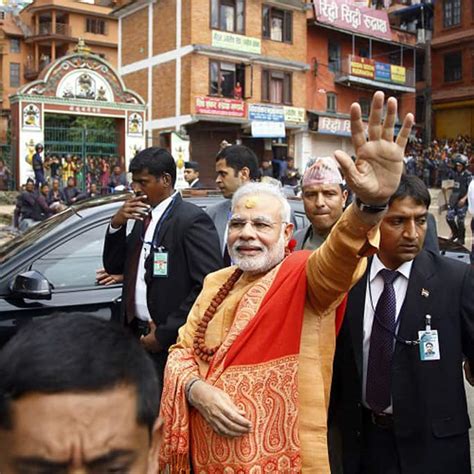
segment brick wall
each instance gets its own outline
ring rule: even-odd
[[[148,102],[148,73],[145,69],[136,72],[124,75],[122,77],[124,81],[127,88],[139,94],[143,98],[145,102]]]
[[[122,19],[122,65],[126,65],[144,59],[148,57],[148,9],[146,7]]]
[[[153,55],[157,55],[176,48],[176,0],[161,0],[154,4],[153,11],[154,18],[153,19]]]
[[[153,67],[153,95],[152,99],[153,103],[152,107],[153,111],[153,119],[160,119],[175,116],[175,99],[176,95],[175,90],[176,69],[175,61],[170,61],[163,64]]]

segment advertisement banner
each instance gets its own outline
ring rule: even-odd
[[[305,110],[304,108],[292,107],[285,106],[283,107],[284,111],[284,120],[288,122],[303,123],[305,122]]]
[[[355,56],[350,56],[350,74],[353,75],[370,79],[374,79],[375,75],[375,63],[372,59]]]
[[[387,12],[383,10],[377,10],[351,3],[346,0],[314,0],[315,15],[318,22],[326,24],[343,29],[371,36],[390,40],[392,39],[390,26]]]
[[[199,114],[213,115],[246,118],[246,105],[244,101],[231,99],[226,99],[210,97],[196,97],[196,113]]]
[[[261,54],[261,40],[257,38],[249,37],[226,32],[213,30],[212,33],[212,46],[219,48],[235,50],[248,53],[257,54]]]
[[[378,80],[388,82],[392,81],[391,80],[391,69],[390,64],[377,62],[375,64],[375,79]]]
[[[406,67],[391,65],[391,78],[392,82],[400,83],[401,84],[405,84],[406,80]]]
[[[250,104],[248,116],[249,120],[253,121],[284,122],[285,120],[285,113],[283,107],[261,104]]]
[[[281,138],[285,137],[285,126],[284,122],[260,121],[251,121],[251,133],[253,137],[260,138]]]

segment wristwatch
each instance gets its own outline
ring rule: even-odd
[[[363,212],[374,214],[385,211],[388,209],[388,203],[387,203],[383,205],[371,205],[363,203],[357,196],[355,199],[355,204],[358,209]]]

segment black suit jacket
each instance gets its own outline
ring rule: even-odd
[[[172,210],[167,216],[154,239],[155,244],[168,252],[168,277],[153,278],[151,268],[152,264],[151,257],[146,262],[147,303],[150,314],[157,327],[155,336],[163,350],[167,352],[169,346],[176,342],[178,329],[183,325],[192,306],[202,287],[203,280],[206,275],[223,267],[218,236],[213,223],[207,214],[196,205],[186,202],[178,195]],[[126,225],[114,234],[107,232],[103,256],[104,266],[107,272],[113,274],[124,274],[125,281],[130,276],[129,262],[132,254],[141,242],[143,223],[137,220],[128,238],[126,234]],[[127,286],[124,280],[122,310],[124,316],[128,296],[125,290]]]
[[[418,474],[422,472],[433,474],[466,474],[471,473],[468,431],[470,427],[462,371],[463,354],[474,363],[474,273],[469,266],[423,250],[414,261],[405,299],[400,312],[399,337],[408,340],[417,340],[419,330],[424,330],[426,313],[432,315],[432,329],[438,330],[441,359],[437,361],[420,361],[419,346],[409,346],[396,341],[392,370],[392,390],[394,429],[403,474]],[[350,293],[344,322],[337,340],[329,420],[329,427],[341,436],[342,446],[332,448],[336,451],[342,450],[344,474],[360,473],[361,440],[363,432],[361,399],[362,391],[362,365],[363,321],[368,271]],[[428,297],[422,296],[422,288],[430,292]]]

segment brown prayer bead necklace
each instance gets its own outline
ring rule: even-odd
[[[217,310],[217,309],[227,296],[243,273],[241,269],[237,268],[228,279],[220,288],[216,295],[213,298],[198,325],[193,341],[194,353],[202,360],[209,363],[214,355],[220,347],[220,345],[210,348],[205,345],[205,335],[209,323],[213,318]]]

